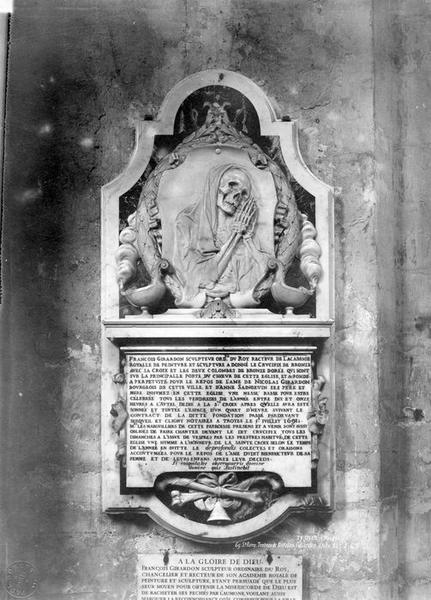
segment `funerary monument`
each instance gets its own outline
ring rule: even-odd
[[[259,86],[239,73],[210,69],[183,79],[170,91],[155,118],[143,117],[137,124],[135,151],[125,172],[103,188],[102,199],[102,351],[103,509],[109,514],[146,514],[177,535],[210,545],[254,538],[292,516],[329,518],[333,509],[333,427],[334,407],[332,353],[333,297],[333,212],[331,188],[314,176],[306,167],[298,150],[296,122],[278,118]],[[177,556],[170,566],[168,584],[161,581],[167,574],[162,557],[151,555],[139,557],[139,597],[162,598],[163,585],[180,587],[186,575],[201,581],[206,595],[216,598],[221,591],[209,583],[219,572],[225,585],[240,580],[270,598],[301,598],[301,556],[249,556],[203,553]]]

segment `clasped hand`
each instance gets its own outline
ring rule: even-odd
[[[235,213],[232,223],[232,230],[237,233],[248,238],[252,233],[255,225],[257,212],[257,206],[255,200],[251,197],[240,205]]]

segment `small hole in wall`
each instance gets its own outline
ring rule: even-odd
[[[415,408],[413,411],[413,417],[415,421],[422,421],[425,417],[423,410],[418,408]]]

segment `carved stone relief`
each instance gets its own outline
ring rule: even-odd
[[[215,299],[222,299],[230,308],[258,308],[269,293],[281,311],[303,305],[315,291],[322,271],[319,259],[321,251],[316,239],[316,229],[304,214],[299,213],[291,185],[279,165],[254,142],[231,123],[224,107],[217,102],[206,103],[207,114],[204,124],[186,138],[159,162],[148,178],[142,190],[137,209],[128,219],[128,226],[121,231],[117,260],[117,278],[121,292],[132,305],[146,312],[159,305],[165,295],[171,292],[177,308],[204,308]],[[296,255],[300,260],[300,268],[310,287],[286,285],[285,278]],[[139,286],[139,272],[143,268],[152,281],[146,286]],[[199,316],[209,316],[204,312],[194,313]]]

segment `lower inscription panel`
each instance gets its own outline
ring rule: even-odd
[[[311,357],[313,348],[289,348],[265,350],[248,349],[193,351],[188,350],[162,351],[129,348],[124,350],[127,360],[127,402],[129,416],[127,434],[127,485],[133,487],[151,487],[159,474],[170,472],[235,471],[268,471],[278,473],[287,487],[308,487],[311,482],[310,435],[307,426],[307,413],[309,409],[311,389]]]
[[[256,599],[265,600],[302,600],[302,558],[289,555],[269,555],[172,554],[167,557],[162,554],[139,555],[138,562],[138,600],[165,600],[169,598],[180,598],[194,600],[217,600],[223,598],[234,600]]]

